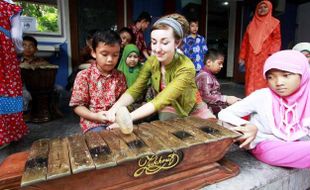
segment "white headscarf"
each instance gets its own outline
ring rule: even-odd
[[[292,49],[300,52],[304,51],[308,51],[310,54],[310,43],[308,42],[303,42],[296,44]]]

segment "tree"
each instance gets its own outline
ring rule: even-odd
[[[18,2],[17,4],[21,6],[23,9],[22,17],[23,16],[35,17],[37,21],[37,30],[41,32],[57,32],[59,31],[58,22],[58,10],[56,6],[41,4],[37,4],[29,2]]]

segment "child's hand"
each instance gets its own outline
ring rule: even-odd
[[[235,103],[236,102],[242,100],[240,98],[233,96],[226,96],[226,102],[230,105]]]
[[[238,146],[241,148],[245,148],[247,149],[249,145],[255,138],[258,130],[256,126],[251,124],[246,124],[245,126],[241,126],[232,128],[232,130],[235,130],[242,133],[243,135],[237,139],[236,140],[236,141],[240,141],[242,143]]]
[[[102,123],[106,121],[107,121],[107,119],[106,114],[105,116],[106,111],[101,111],[96,113],[95,112],[95,116],[97,121]]]
[[[107,111],[103,111],[104,116],[105,116],[107,121],[114,123],[115,121],[116,112],[117,110],[110,108],[112,109],[110,109]]]
[[[110,125],[106,128],[108,130],[112,130],[116,128],[119,128],[119,125],[116,123],[114,123]]]

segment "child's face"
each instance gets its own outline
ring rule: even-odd
[[[310,52],[308,51],[301,51],[301,53],[303,53],[306,57],[308,59],[309,65],[310,63]]]
[[[29,57],[33,57],[37,50],[37,48],[34,44],[34,43],[30,41],[24,40],[23,43],[24,52],[23,50],[23,56]]]
[[[156,56],[159,62],[160,62],[165,65],[170,63],[173,59],[175,52],[175,50],[178,45],[174,37],[172,28],[168,27],[168,29],[157,29],[152,31],[151,34],[151,44],[152,54]]]
[[[284,97],[288,96],[292,94],[299,88],[301,81],[301,76],[298,74],[280,70],[276,69],[272,69],[267,72],[266,76],[269,88],[271,89],[277,94],[282,97]]]
[[[196,35],[198,31],[198,22],[191,22],[190,25],[190,33]]]
[[[133,52],[129,54],[126,60],[126,65],[129,67],[135,67],[137,64],[139,60],[139,55],[138,57],[137,53]]]
[[[144,31],[149,27],[150,24],[151,23],[145,20],[142,20],[141,25],[141,30]]]
[[[223,67],[224,62],[224,58],[223,56],[219,56],[216,60],[213,61],[210,59],[207,60],[206,66],[211,73],[216,74],[220,72]]]
[[[263,16],[267,15],[269,11],[269,9],[266,3],[262,3],[258,6],[257,11],[258,15]]]
[[[93,50],[91,54],[96,59],[97,67],[102,74],[107,74],[111,71],[113,70],[117,63],[119,55],[120,49],[120,45],[118,44],[108,45],[102,42],[99,42],[95,50]]]
[[[129,45],[129,43],[132,39],[131,35],[127,32],[122,32],[121,34],[120,32],[121,42],[121,46],[122,48],[126,46],[128,43]]]

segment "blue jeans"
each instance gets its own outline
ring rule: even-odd
[[[106,129],[107,126],[97,126],[99,127],[95,127],[88,130],[87,132],[93,131],[94,132],[98,132],[103,130],[107,130]]]

